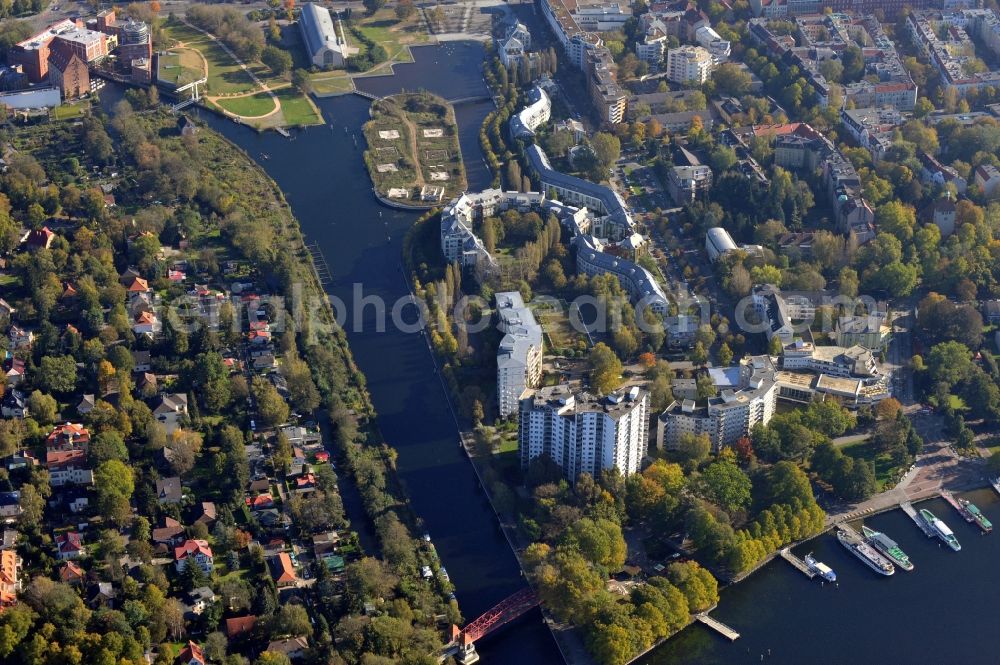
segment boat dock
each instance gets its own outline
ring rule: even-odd
[[[904,502],[900,504],[900,508],[910,517],[925,534],[928,537],[934,537],[937,535],[926,521],[919,515],[917,511],[910,502]]]
[[[966,522],[973,523],[974,518],[965,507],[961,505],[951,492],[947,491],[942,491],[941,494],[942,498],[957,511]]]
[[[734,641],[740,637],[740,633],[718,620],[710,616],[709,613],[713,607],[708,610],[695,615],[696,620],[717,632],[732,641]]]
[[[852,543],[863,543],[864,541],[863,537],[854,529],[846,523],[841,523],[837,528],[845,534]]]
[[[787,561],[794,567],[811,579],[815,577],[816,573],[806,564],[804,560],[791,553],[790,548],[785,548],[780,551],[780,556]]]

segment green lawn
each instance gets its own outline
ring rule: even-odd
[[[873,442],[865,441],[841,447],[844,454],[856,459],[864,459],[874,463],[876,481],[880,492],[890,488],[891,484],[898,476],[899,469],[894,466],[889,455],[878,453]]]
[[[167,36],[199,51],[208,63],[208,93],[214,95],[228,94],[252,91],[255,86],[248,73],[241,68],[221,47],[218,43],[178,22],[166,22],[163,29]]]
[[[63,104],[53,109],[53,118],[56,120],[63,120],[81,117],[90,106],[89,102],[84,101],[73,104]]]
[[[336,71],[334,72],[322,72],[312,75],[310,84],[314,93],[318,96],[331,96],[351,92],[354,88],[350,77],[346,71]]]
[[[250,118],[262,116],[272,112],[275,108],[275,104],[270,94],[263,92],[254,95],[241,97],[219,99],[217,103],[223,108],[232,113]]]
[[[275,92],[281,102],[285,125],[290,126],[301,126],[322,124],[322,118],[304,94],[299,89],[288,87]]]

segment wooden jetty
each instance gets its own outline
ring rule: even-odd
[[[804,560],[791,553],[790,548],[785,548],[780,551],[780,556],[791,564],[795,568],[811,579],[815,577],[816,572],[809,567]]]
[[[715,608],[711,608],[704,612],[696,614],[694,618],[701,623],[714,630],[731,641],[734,641],[740,637],[740,633],[718,620],[710,616],[709,612]]]
[[[900,504],[900,508],[910,517],[925,534],[928,537],[934,537],[937,535],[932,528],[919,514],[910,502],[904,502]]]

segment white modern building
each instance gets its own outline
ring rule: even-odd
[[[720,227],[713,227],[708,230],[706,234],[706,251],[711,261],[715,262],[722,256],[728,252],[736,250],[737,246],[728,231]]]
[[[518,113],[511,117],[510,124],[511,135],[516,138],[528,138],[533,137],[537,128],[549,121],[551,113],[551,101],[548,95],[541,87],[536,85],[531,90],[528,95],[529,104]]]
[[[674,82],[682,84],[699,84],[705,83],[716,65],[711,53],[703,47],[699,46],[686,45],[667,50],[666,66],[667,78]]]
[[[703,407],[693,399],[676,400],[659,416],[657,424],[657,446],[662,450],[675,450],[684,434],[708,436],[715,452],[734,444],[742,437],[747,436],[755,425],[768,423],[775,411],[778,391],[775,379],[776,370],[769,356],[747,356],[736,366],[708,370],[718,394],[708,399]]]
[[[517,21],[506,25],[501,37],[497,39],[495,44],[497,53],[505,67],[509,69],[519,66],[522,60],[526,57],[531,47],[532,40],[530,32],[524,24]]]
[[[499,416],[506,418],[518,411],[519,402],[526,390],[536,387],[541,380],[543,350],[542,329],[536,322],[532,313],[518,292],[502,292],[495,295],[498,327],[504,334],[497,351],[497,395]]]
[[[597,477],[602,470],[616,468],[625,476],[638,472],[648,447],[648,393],[637,387],[601,398],[585,392],[574,393],[569,386],[562,385],[543,388],[521,401],[519,428],[519,450],[522,467],[526,467],[533,460],[545,454],[561,467],[566,477],[574,483],[582,472]]]
[[[359,49],[349,47],[345,38],[342,25],[335,26],[329,10],[313,2],[302,4],[299,24],[307,54],[312,64],[322,68],[343,67],[348,56],[356,53]]]

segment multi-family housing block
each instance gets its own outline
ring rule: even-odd
[[[507,417],[517,412],[519,403],[526,390],[536,387],[541,379],[543,350],[542,329],[536,322],[531,310],[526,306],[519,292],[502,292],[495,295],[498,327],[504,334],[497,351],[497,390],[498,412],[501,417]]]
[[[648,446],[648,420],[649,394],[637,387],[602,397],[585,392],[575,392],[567,385],[544,387],[521,401],[518,438],[521,464],[524,468],[534,459],[546,454],[558,465],[568,479],[575,482],[581,472],[597,477],[601,471],[617,468],[621,474],[627,476],[639,471]]]

